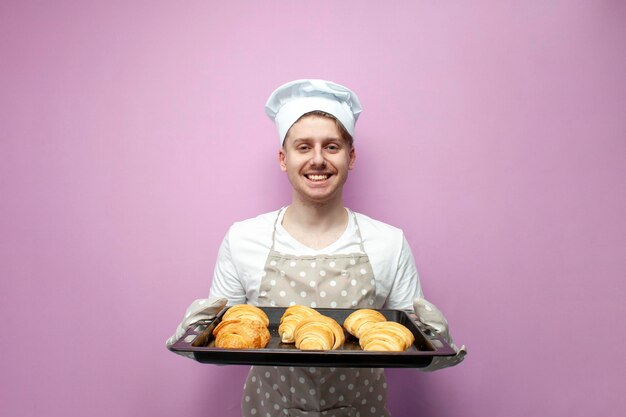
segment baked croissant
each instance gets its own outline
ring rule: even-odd
[[[359,339],[359,343],[362,349],[368,351],[405,351],[408,347],[412,345],[415,339],[411,331],[400,323],[389,321],[372,324],[366,331],[362,332]]]
[[[226,311],[222,317],[222,321],[236,319],[245,319],[249,320],[258,321],[262,323],[266,328],[269,324],[269,319],[267,315],[264,311],[257,307],[249,304],[239,304],[231,307]]]
[[[334,350],[339,348],[343,343],[345,339],[342,327],[332,318],[319,314],[304,318],[297,326],[294,334],[295,342],[295,346],[302,350]]]
[[[360,339],[362,333],[375,323],[387,321],[384,315],[378,311],[371,309],[360,309],[353,312],[344,320],[343,327],[352,335]]]
[[[253,349],[266,347],[270,339],[269,329],[258,320],[238,319],[231,319],[229,320],[222,320],[215,328],[212,333],[215,337],[215,346],[219,348],[236,349]]]
[[[300,321],[307,317],[321,314],[312,308],[301,305],[294,305],[286,309],[280,320],[280,324],[278,330],[279,335],[283,343],[295,343],[295,330]]]

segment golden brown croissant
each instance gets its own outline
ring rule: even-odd
[[[280,320],[280,324],[278,330],[279,335],[283,343],[295,343],[295,330],[298,324],[306,317],[321,314],[312,308],[301,305],[294,305],[286,309]]]
[[[403,351],[413,344],[414,337],[411,331],[400,323],[389,321],[372,324],[366,331],[361,333],[361,337],[359,339],[359,343],[362,349],[368,351]]]
[[[372,325],[375,323],[387,321],[386,320],[385,316],[381,313],[375,310],[369,309],[359,309],[350,314],[344,321],[343,326],[350,334],[360,339],[361,334],[365,331]]]
[[[258,320],[238,319],[222,320],[213,331],[215,338],[215,346],[219,348],[240,349],[253,349],[266,347],[270,339],[269,329]]]
[[[239,304],[231,307],[225,312],[222,318],[222,321],[226,320],[239,319],[244,319],[260,321],[266,328],[269,324],[269,319],[267,315],[264,311],[257,307],[249,304]]]
[[[295,331],[295,346],[302,350],[331,350],[338,349],[343,343],[345,339],[342,327],[332,318],[319,314],[307,317],[300,321]]]

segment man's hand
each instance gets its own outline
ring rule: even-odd
[[[214,300],[206,299],[197,299],[188,307],[182,322],[178,326],[174,335],[169,338],[166,342],[166,347],[169,349],[185,334],[188,329],[200,321],[205,320],[210,320],[216,317],[219,312],[225,307],[227,300],[223,298]],[[184,356],[190,356],[180,353]]]
[[[433,371],[453,366],[461,362],[467,353],[465,346],[463,345],[459,348],[455,345],[449,333],[448,323],[441,311],[433,304],[422,298],[416,298],[413,302],[414,310],[418,321],[430,327],[444,339],[456,352],[456,356],[442,357],[434,357],[430,365],[420,369],[423,371]]]

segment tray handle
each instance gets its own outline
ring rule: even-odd
[[[428,337],[430,343],[432,343],[437,350],[445,349],[446,354],[452,354],[454,353],[453,349],[449,346],[435,328],[431,326],[420,321],[417,316],[414,312],[407,312],[408,317],[410,318],[425,336]],[[450,350],[451,353],[446,351]]]
[[[203,345],[207,341],[202,339],[206,339],[210,335],[210,331],[206,331],[211,328],[217,317],[214,317],[209,319],[203,319],[193,323],[187,330],[183,336],[171,347],[171,350],[176,351],[189,351],[189,348]]]

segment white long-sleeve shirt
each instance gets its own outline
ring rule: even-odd
[[[264,270],[265,262],[272,246],[272,234],[276,223],[275,250],[283,253],[300,256],[346,254],[360,252],[357,230],[354,217],[350,215],[347,228],[339,239],[325,248],[317,250],[305,246],[290,235],[281,224],[284,210],[278,210],[232,224],[221,245],[217,259],[209,298],[227,298],[229,305],[245,303],[257,304],[259,289]],[[413,299],[422,297],[419,277],[411,250],[401,230],[359,213],[354,213],[363,239],[363,246],[372,266],[376,283],[376,295],[375,308],[413,310]]]

